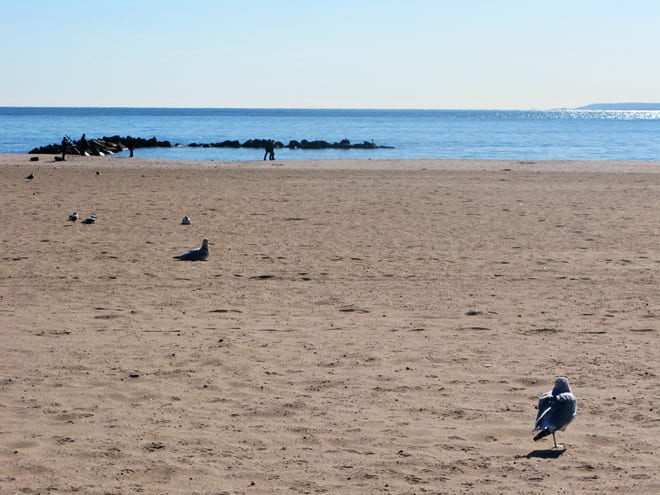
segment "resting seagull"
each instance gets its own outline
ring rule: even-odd
[[[563,377],[558,377],[555,382],[554,387],[551,391],[544,394],[539,398],[538,411],[535,426],[533,431],[540,431],[534,438],[534,442],[551,434],[552,434],[555,448],[559,447],[556,441],[555,432],[559,430],[563,431],[572,422],[576,415],[576,399],[571,391],[567,378]]]
[[[180,255],[174,257],[175,259],[191,261],[205,261],[209,258],[208,238],[203,238],[201,247],[194,249],[188,251]]]

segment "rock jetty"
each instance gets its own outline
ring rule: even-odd
[[[147,139],[129,136],[123,137],[115,135],[109,137],[105,136],[101,138],[87,140],[86,149],[86,155],[102,156],[119,152],[129,149],[163,147],[173,147],[169,141],[160,141],[155,138]],[[62,144],[52,144],[35,148],[28,153],[30,154],[57,154],[62,153]],[[81,150],[80,141],[71,141],[65,153],[75,155],[82,155]]]
[[[86,152],[89,155],[101,156],[115,153],[129,149],[148,148],[194,147],[209,148],[245,148],[264,149],[269,139],[250,139],[242,143],[237,140],[225,140],[220,142],[206,143],[173,144],[169,141],[161,141],[154,137],[147,139],[129,136],[123,137],[116,135],[87,141]],[[304,139],[302,140],[290,140],[288,144],[277,141],[273,144],[276,149],[288,148],[294,150],[298,149],[305,150],[338,149],[390,149],[394,147],[378,145],[373,142],[365,141],[353,144],[347,138],[337,142],[330,142],[322,140],[315,140],[311,141]],[[51,144],[33,149],[28,154],[58,154],[63,152],[61,144]],[[72,141],[67,150],[67,154],[80,155],[79,141]]]

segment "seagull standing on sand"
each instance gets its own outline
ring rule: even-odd
[[[575,418],[577,409],[575,396],[572,393],[567,378],[560,377],[555,380],[554,388],[540,397],[534,431],[540,431],[534,438],[534,442],[551,434],[552,434],[555,448],[559,447],[556,441],[555,432],[559,430],[563,431]]]
[[[79,214],[75,211],[71,213],[68,218],[69,221],[76,222],[79,218]]]
[[[97,220],[95,215],[90,215],[90,216],[81,221],[81,223],[86,224],[92,224],[96,223],[96,219]]]
[[[208,242],[209,242],[207,238],[203,238],[201,247],[194,249],[188,251],[180,255],[174,257],[174,259],[192,261],[204,261],[208,260],[209,254]]]

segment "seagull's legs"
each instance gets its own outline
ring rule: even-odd
[[[557,444],[555,434],[555,432],[552,432],[553,439],[554,443],[554,448],[558,448],[565,449],[565,446],[561,444]]]

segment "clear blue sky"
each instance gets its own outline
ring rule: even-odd
[[[92,106],[385,108],[468,108],[509,109],[571,107],[596,102],[660,102],[660,1],[654,0],[279,0],[112,0],[0,0],[0,106]]]

